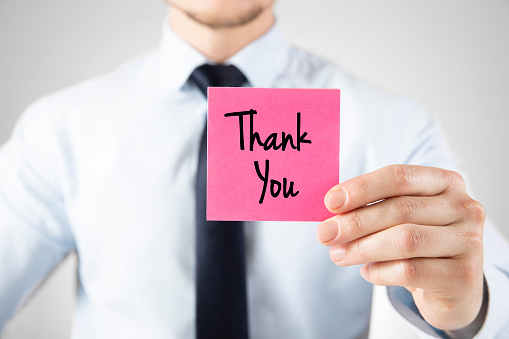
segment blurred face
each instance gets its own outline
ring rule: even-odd
[[[272,6],[274,0],[165,0],[173,7],[183,12],[189,17],[199,23],[214,29],[223,28],[230,28],[242,26],[254,20],[265,10]]]

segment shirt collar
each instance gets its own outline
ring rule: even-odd
[[[277,24],[274,24],[266,33],[249,44],[242,49],[235,55],[226,61],[225,64],[232,64],[241,70],[248,80],[251,86],[256,87],[273,87],[276,79],[283,72],[286,65],[289,54],[289,47],[284,40]],[[162,77],[162,81],[168,86],[170,90],[179,90],[184,86],[193,70],[201,64],[212,62],[174,32],[171,28],[169,23],[166,19],[163,28],[162,39],[160,47],[160,67],[158,76]]]

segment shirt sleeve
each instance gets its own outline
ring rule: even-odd
[[[509,300],[509,245],[489,219],[487,218],[484,229],[484,274],[488,290],[489,300],[487,314],[482,328],[475,337],[480,339],[489,338],[509,337],[509,304],[505,301]],[[413,131],[403,137],[407,142],[401,144],[405,147],[400,154],[405,154],[406,158],[400,162],[404,163],[438,167],[458,171],[458,164],[447,143],[442,135],[437,123],[426,111],[420,109],[409,123],[408,131]],[[436,330],[423,319],[416,306],[410,293],[402,287],[390,286],[387,291],[391,304],[416,331],[421,338],[441,338],[440,331]],[[472,195],[470,188],[468,192]]]
[[[0,149],[0,333],[19,307],[25,302],[50,273],[75,246],[65,211],[65,204],[62,191],[63,172],[62,149],[64,135],[61,131],[56,114],[47,108],[43,102],[38,102],[27,109],[18,121],[12,136]]]

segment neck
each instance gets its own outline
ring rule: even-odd
[[[223,63],[248,44],[268,31],[274,22],[272,6],[266,8],[256,19],[244,25],[226,28],[212,28],[197,22],[184,13],[183,11],[176,7],[172,7],[169,16],[172,29],[180,36],[196,49],[209,59],[216,63]]]

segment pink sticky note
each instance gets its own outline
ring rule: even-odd
[[[294,89],[210,87],[208,91],[208,155],[207,220],[301,221],[321,221],[333,215],[324,207],[324,197],[328,190],[339,182],[340,91],[336,89]]]

